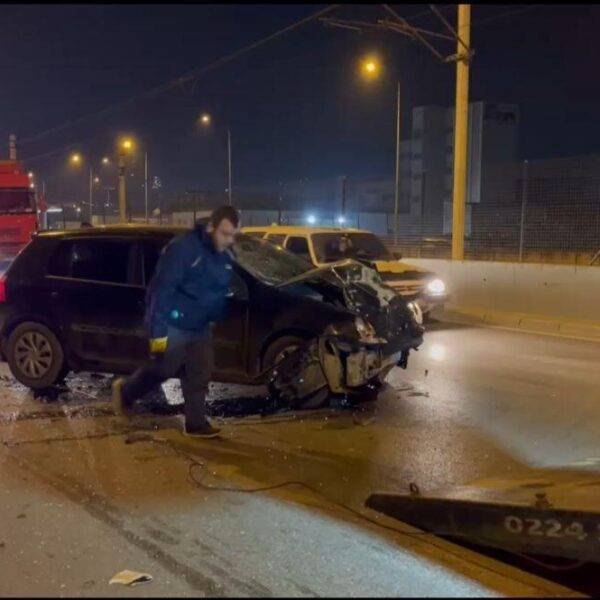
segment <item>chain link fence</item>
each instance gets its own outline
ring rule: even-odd
[[[485,165],[477,182],[469,184],[468,197],[479,201],[467,203],[465,218],[465,258],[475,260],[548,263],[600,266],[600,155]],[[340,177],[253,186],[234,186],[233,202],[242,212],[242,220],[245,225],[305,225],[317,227],[355,227],[372,231],[384,239],[391,250],[402,253],[404,257],[451,258],[452,204],[452,179],[444,169],[439,173],[431,171],[412,172],[401,179],[397,232],[394,222],[394,180],[366,179]],[[226,201],[221,193],[197,192],[184,194],[171,202],[169,208],[176,222],[193,222],[192,217]]]
[[[467,204],[465,231],[465,258],[473,260],[484,260],[591,265],[600,265],[600,156],[582,157],[506,164],[491,166],[482,175],[480,202]],[[385,241],[406,256],[445,258],[451,257],[451,203],[446,203],[442,223],[429,213],[420,216],[416,233],[414,226],[408,232],[400,214],[398,243],[395,236],[388,234]]]

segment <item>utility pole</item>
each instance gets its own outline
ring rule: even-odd
[[[119,216],[120,222],[124,223],[127,219],[126,208],[126,192],[125,169],[125,157],[123,151],[119,151],[119,160],[118,191],[119,212]]]
[[[15,134],[10,134],[9,137],[9,159],[12,161],[17,160],[17,139]]]
[[[522,262],[523,258],[524,235],[526,211],[528,190],[528,161],[524,160],[522,168],[522,196],[521,209],[520,228],[519,251],[519,262]]]
[[[145,181],[144,185],[145,199],[145,215],[146,223],[150,222],[149,221],[148,214],[148,155],[146,150],[145,153]]]
[[[458,9],[458,30],[456,74],[455,124],[454,133],[453,203],[452,240],[452,260],[464,260],[464,228],[466,191],[467,161],[469,85],[469,53],[464,51],[464,46],[470,47],[470,4],[459,4]]]
[[[397,104],[396,127],[396,158],[395,181],[395,195],[394,218],[394,235],[395,245],[398,245],[398,230],[399,208],[400,178],[400,109],[401,105],[400,103],[401,99],[400,92],[400,83],[398,80],[397,85]]]
[[[47,209],[46,196],[46,188],[45,181],[42,181],[42,206],[43,210],[39,212],[41,212],[42,229],[47,229],[48,227]]]
[[[228,199],[229,205],[232,205],[232,173],[231,150],[231,136],[229,127],[227,131],[228,147]]]
[[[346,176],[344,175],[342,179],[342,198],[341,207],[342,225],[343,225],[345,221],[346,209]]]

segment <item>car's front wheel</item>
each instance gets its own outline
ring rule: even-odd
[[[263,361],[263,369],[273,367],[304,344],[305,340],[296,336],[282,336],[271,343],[264,354]],[[293,404],[294,408],[313,409],[322,407],[327,401],[329,397],[329,390],[327,386],[306,397],[298,400]]]
[[[54,333],[47,327],[40,323],[29,321],[19,324],[9,335],[6,346],[7,361],[14,377],[22,384],[36,390],[47,388],[57,383],[65,373],[65,363],[62,345]]]

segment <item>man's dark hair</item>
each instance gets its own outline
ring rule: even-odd
[[[229,221],[237,228],[239,224],[239,215],[237,210],[232,206],[228,205],[224,205],[217,208],[213,211],[210,218],[210,222],[213,228],[217,228],[220,223],[225,219]]]

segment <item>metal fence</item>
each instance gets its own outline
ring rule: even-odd
[[[506,164],[489,167],[482,177],[480,202],[467,205],[467,218],[465,242],[465,255],[466,259],[554,263],[588,265],[600,265],[600,155],[574,158]],[[451,254],[451,205],[447,205],[442,221],[432,211],[424,211],[418,220],[416,232],[413,222],[408,231],[400,215],[398,244],[394,243],[394,235],[385,236],[388,243],[408,256],[449,258]]]
[[[478,201],[467,203],[465,226],[465,258],[475,260],[600,265],[600,154],[580,157],[483,165],[478,182],[470,182],[470,198]],[[451,258],[452,180],[446,171],[435,172],[430,169],[412,172],[401,181],[400,211],[396,233],[393,210],[394,185],[392,180],[362,180],[350,178],[330,178],[326,180],[300,180],[293,184],[278,184],[234,189],[233,203],[242,210],[242,222],[247,225],[264,225],[275,223],[294,225],[356,227],[370,230],[381,236],[392,249],[410,257]],[[187,194],[171,206],[172,215],[197,214],[223,201],[208,194]]]

